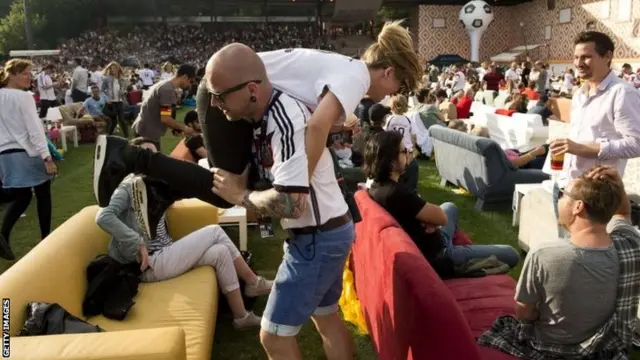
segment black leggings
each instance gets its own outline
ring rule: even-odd
[[[128,138],[129,136],[129,126],[125,119],[124,111],[123,102],[113,102],[105,107],[105,113],[110,119],[108,131],[109,136],[113,134],[118,124],[120,125],[123,135],[123,137]]]
[[[5,190],[10,196],[11,201],[5,213],[0,232],[8,242],[11,231],[16,223],[31,203],[32,195],[32,188],[14,188]],[[51,190],[51,182],[48,181],[33,188],[37,199],[37,209],[41,235],[42,240],[49,235],[51,228],[52,207]]]

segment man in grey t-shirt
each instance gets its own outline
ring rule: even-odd
[[[176,91],[177,88],[185,89],[189,87],[196,74],[196,69],[194,66],[185,64],[180,66],[176,75],[170,79],[157,84],[149,90],[151,94],[143,103],[139,114],[132,127],[136,136],[142,136],[156,143],[158,149],[160,149],[160,140],[168,128],[184,133],[185,136],[193,136],[198,135],[194,130],[175,120],[175,107],[178,101]]]
[[[536,340],[546,344],[577,344],[592,337],[613,315],[616,307],[617,289],[620,272],[620,263],[614,241],[616,236],[621,236],[617,230],[631,226],[624,215],[630,213],[628,200],[624,194],[624,187],[620,178],[594,176],[595,169],[572,181],[566,189],[562,191],[559,203],[559,223],[567,229],[571,235],[569,242],[555,241],[532,250],[526,257],[516,292],[516,318],[533,322]],[[615,171],[609,167],[607,171]]]

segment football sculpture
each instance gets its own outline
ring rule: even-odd
[[[485,1],[473,0],[464,5],[460,11],[459,18],[469,35],[471,42],[471,61],[479,61],[479,48],[482,35],[489,25],[493,20],[494,15],[491,7]]]

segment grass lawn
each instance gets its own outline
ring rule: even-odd
[[[511,213],[496,213],[478,212],[474,210],[475,199],[469,196],[457,194],[450,189],[440,188],[435,162],[422,162],[420,168],[420,192],[427,201],[434,203],[452,201],[459,207],[461,215],[460,227],[469,234],[476,244],[510,244],[517,248],[517,231],[511,225]],[[95,203],[92,187],[92,157],[94,150],[94,145],[82,145],[78,148],[70,148],[65,160],[59,164],[60,175],[52,184],[53,202],[53,229],[84,207]],[[266,359],[257,337],[257,331],[235,332],[231,326],[231,316],[220,313],[215,334],[212,359]],[[257,228],[249,228],[249,250],[253,253],[254,267],[259,274],[272,278],[281,259],[282,253],[282,241],[286,234],[282,231],[278,232],[276,238],[263,240],[259,236]],[[15,254],[19,259],[39,242],[39,232],[34,199],[25,216],[18,222],[11,235],[11,243]],[[299,340],[305,359],[324,359],[321,340],[310,322],[302,330]],[[376,356],[368,337],[359,335],[353,332],[357,350],[357,359],[375,360]],[[165,153],[171,151],[180,139],[167,134],[162,141],[162,147]],[[262,313],[266,298],[258,299],[255,309],[258,314]],[[0,272],[4,272],[14,263],[0,259]],[[229,228],[229,233],[232,239],[238,239],[237,229]],[[519,266],[510,273],[516,280],[520,270]],[[0,205],[0,216],[4,213],[5,205]],[[181,119],[186,109],[182,109],[177,116]],[[640,360],[640,354],[634,354],[634,359]]]

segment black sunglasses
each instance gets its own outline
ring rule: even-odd
[[[576,197],[569,192],[563,189],[560,189],[558,195],[558,200],[562,199],[565,196],[571,199],[578,201],[582,201],[585,205],[585,206],[589,206],[589,204],[584,200]]]
[[[212,102],[214,99],[217,104],[224,104],[224,98],[228,95],[232,93],[236,92],[242,89],[248,85],[248,84],[253,83],[259,84],[263,81],[259,80],[250,80],[237,85],[230,88],[224,91],[217,93],[213,92],[211,93],[212,97]],[[211,106],[214,106],[213,102]]]

